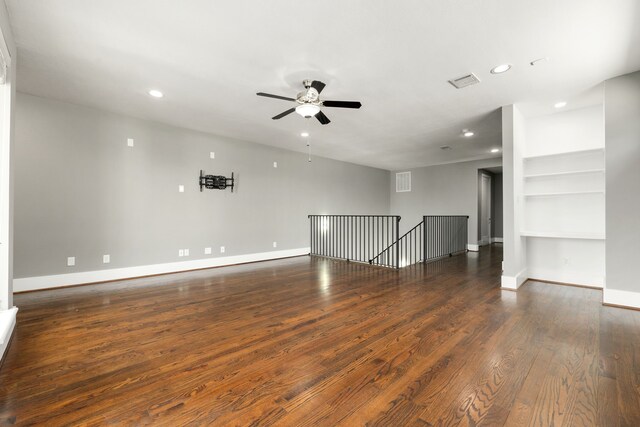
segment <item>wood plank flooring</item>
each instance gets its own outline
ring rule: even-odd
[[[19,295],[14,300],[19,309],[17,330],[0,373],[0,425],[152,425],[405,426],[504,426],[640,426],[640,312],[601,306],[601,291],[530,282],[517,293],[499,290],[501,246],[494,245],[472,253],[406,269],[399,272],[331,260],[306,257]]]

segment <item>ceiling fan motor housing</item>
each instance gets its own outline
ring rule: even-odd
[[[315,88],[309,87],[306,91],[298,93],[296,101],[300,103],[309,103],[318,104],[320,103],[319,94]]]

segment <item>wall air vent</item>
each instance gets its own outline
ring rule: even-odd
[[[411,192],[411,172],[400,172],[396,174],[396,192]]]
[[[478,77],[472,73],[471,74],[461,77],[455,79],[449,80],[449,83],[458,89],[459,89],[475,84],[479,83],[480,81]]]

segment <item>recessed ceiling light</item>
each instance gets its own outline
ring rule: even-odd
[[[161,98],[163,97],[163,93],[161,91],[154,89],[148,91],[149,95],[156,98]]]
[[[302,137],[308,137],[309,135],[309,133],[307,132],[303,132],[299,135]]]
[[[511,68],[511,65],[509,64],[502,64],[493,68],[490,72],[493,74],[498,74],[503,73],[507,71]]]
[[[543,58],[536,59],[530,62],[531,67],[532,66],[535,66],[546,62],[550,60],[549,59],[548,57],[541,57]]]
[[[472,137],[474,134],[474,132],[467,130],[463,130],[463,136],[466,137]]]
[[[558,109],[561,108],[565,107],[567,104],[567,102],[563,101],[559,102],[558,102],[554,104],[554,107]]]
[[[498,148],[494,148],[490,150],[492,154],[493,153],[498,153],[500,150]]]

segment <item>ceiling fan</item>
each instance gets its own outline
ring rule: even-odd
[[[323,82],[315,80],[303,80],[305,91],[298,93],[296,99],[287,97],[260,92],[256,94],[260,96],[296,102],[298,105],[271,118],[277,120],[294,112],[294,111],[305,118],[309,118],[315,116],[322,125],[330,124],[330,119],[320,110],[320,106],[329,107],[360,109],[362,103],[351,101],[337,101],[321,100],[319,95],[326,85]]]

